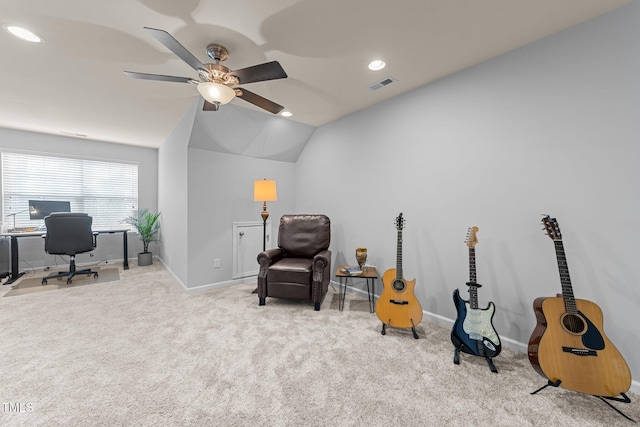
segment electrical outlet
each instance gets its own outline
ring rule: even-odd
[[[214,263],[213,267],[216,268],[220,268],[220,260],[221,259],[218,258],[214,259]]]

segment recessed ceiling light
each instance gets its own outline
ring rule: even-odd
[[[374,60],[369,63],[368,68],[373,71],[377,71],[383,69],[386,65],[387,64],[383,61],[381,60]]]
[[[3,25],[6,31],[15,36],[23,40],[36,43],[42,42],[43,40],[41,37],[30,31],[24,28],[18,26],[10,25]]]
[[[291,117],[293,114],[291,112],[287,111],[283,111],[281,114],[281,116],[286,117]]]

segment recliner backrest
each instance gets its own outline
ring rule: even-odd
[[[94,246],[94,240],[92,228],[92,217],[85,213],[65,212],[51,214],[44,219],[47,230],[45,238],[45,252],[52,254],[61,254],[72,255],[93,250]]]
[[[311,258],[321,251],[329,248],[331,236],[330,223],[330,219],[325,215],[317,214],[319,215],[283,215],[280,220],[278,239],[278,246],[285,250],[285,257],[304,258]]]

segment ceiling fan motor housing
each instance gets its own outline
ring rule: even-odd
[[[220,45],[216,44],[209,44],[206,49],[207,55],[212,59],[218,62],[225,61],[228,57],[228,52],[226,48]]]

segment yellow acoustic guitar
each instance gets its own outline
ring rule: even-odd
[[[531,336],[528,347],[528,355],[533,368],[541,375],[549,380],[548,384],[591,395],[606,397],[623,396],[629,390],[631,383],[631,373],[623,357],[603,332],[603,318],[601,309],[593,302],[574,298],[560,231],[556,219],[547,216],[542,220],[547,233],[554,241],[562,288],[562,296],[546,298],[542,297],[535,300],[533,306],[537,321],[537,325]]]
[[[401,212],[396,219],[397,239],[397,265],[395,269],[388,269],[383,275],[382,279],[384,288],[376,306],[376,314],[383,324],[381,334],[385,335],[387,326],[399,328],[411,328],[415,339],[419,338],[415,328],[421,321],[423,315],[422,308],[414,293],[415,279],[410,281],[405,280],[403,276],[402,265],[402,231],[404,227],[404,222],[403,215]]]

